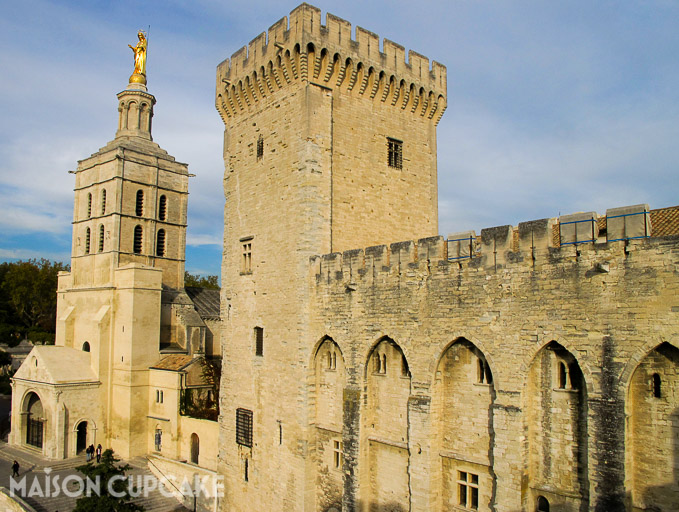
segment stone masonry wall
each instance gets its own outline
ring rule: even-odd
[[[483,250],[464,260],[448,260],[449,243],[438,237],[316,257],[311,260],[312,313],[311,340],[330,336],[345,356],[348,382],[356,382],[363,392],[358,415],[369,418],[376,413],[368,393],[372,347],[386,335],[402,349],[412,376],[411,396],[391,405],[381,401],[378,413],[398,424],[402,407],[408,406],[410,482],[421,481],[423,492],[411,494],[410,510],[436,510],[455,488],[454,475],[438,462],[437,436],[456,436],[449,449],[464,452],[455,457],[467,460],[466,473],[489,459],[491,471],[479,477],[479,510],[505,510],[533,509],[539,494],[567,510],[612,510],[622,506],[633,490],[624,478],[638,462],[625,462],[625,402],[632,372],[647,353],[663,343],[679,345],[678,293],[679,287],[679,237],[669,237],[551,247],[551,236],[528,238],[526,226],[520,227],[519,252],[487,243],[498,230],[485,231]],[[462,425],[452,425],[443,415],[415,405],[441,399],[436,389],[437,369],[452,343],[464,339],[485,358],[491,371],[495,397],[487,415],[489,450],[476,436],[474,415],[489,403],[465,404],[466,390],[462,385],[445,391],[446,411],[464,410]],[[362,431],[344,428],[344,446],[359,443],[358,452],[367,454],[371,450]],[[358,481],[361,488],[370,484],[363,475],[372,471],[370,464],[363,459],[350,473],[345,465],[345,479]],[[676,363],[662,372],[662,378],[676,383]],[[558,361],[564,361],[565,389],[560,389]],[[672,424],[668,412],[660,414],[655,425]],[[653,482],[637,478],[638,496]],[[667,462],[674,465],[678,453],[675,445]],[[657,434],[670,442],[672,432],[657,430]],[[674,396],[674,384],[665,384],[667,396]],[[402,478],[396,465],[392,477]],[[475,369],[461,370],[474,376]],[[481,445],[467,451],[477,441]]]

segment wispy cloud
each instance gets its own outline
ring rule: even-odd
[[[406,1],[313,0],[325,15],[329,11],[361,26],[448,65],[448,109],[439,126],[438,150],[440,225],[441,233],[512,223],[581,210],[605,211],[609,207],[644,202],[658,207],[676,203],[679,126],[679,30],[679,3],[667,1],[609,3],[512,1],[508,2],[429,1],[422,17],[422,5]],[[23,251],[50,254],[57,239],[63,248],[70,246],[74,180],[65,172],[113,138],[117,122],[116,93],[123,89],[131,71],[132,55],[126,44],[134,42],[137,28],[151,26],[149,54],[149,90],[158,98],[154,116],[154,140],[196,174],[190,181],[187,265],[218,274],[223,230],[222,149],[223,124],[214,110],[215,66],[295,7],[268,0],[245,3],[199,0],[91,2],[26,0],[5,5],[0,23],[0,65],[5,72],[0,87],[0,235],[5,241],[0,258]]]

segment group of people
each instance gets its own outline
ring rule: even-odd
[[[99,443],[95,450],[95,448],[93,444],[92,444],[86,448],[87,461],[90,461],[94,459],[96,452],[96,463],[100,463],[102,452],[102,445],[100,444]]]

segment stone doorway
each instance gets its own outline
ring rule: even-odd
[[[87,428],[88,426],[87,421],[83,421],[78,424],[77,428],[76,443],[76,453],[80,453],[87,448]]]

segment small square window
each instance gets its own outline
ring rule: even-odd
[[[458,504],[462,507],[472,510],[478,510],[479,496],[479,479],[478,475],[462,471],[458,471]]]
[[[342,441],[338,440],[333,440],[333,463],[335,469],[342,469],[343,461],[343,445]]]
[[[251,448],[253,439],[253,412],[250,410],[238,408],[236,412],[236,440],[237,444]]]
[[[389,167],[398,169],[402,169],[403,155],[403,142],[392,138],[387,138],[388,148],[388,163]]]

